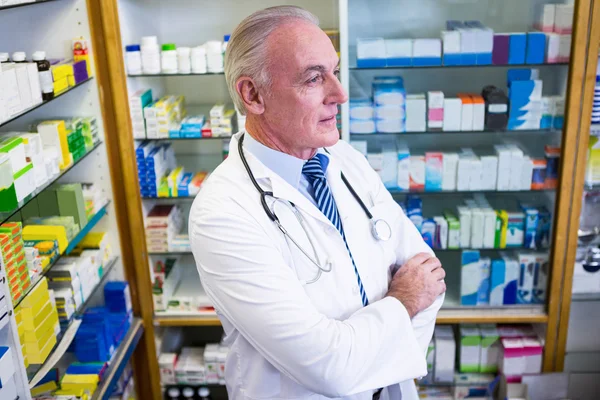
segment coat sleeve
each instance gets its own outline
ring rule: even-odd
[[[200,276],[207,293],[217,310],[224,315],[250,344],[277,369],[310,390],[328,397],[343,397],[426,375],[426,364],[406,310],[397,299],[386,298],[361,309],[344,321],[328,318],[316,310],[293,271],[288,266],[273,240],[255,219],[239,206],[225,208],[223,204],[207,204],[203,201],[202,207],[195,203],[190,216],[189,230],[192,249]]]
[[[369,185],[375,204],[386,204],[395,211],[389,214],[397,216],[391,225],[395,231],[397,240],[395,244],[396,252],[396,263],[399,267],[417,254],[422,252],[435,255],[433,251],[424,241],[420,233],[385,187],[379,176],[370,166],[364,156],[355,150],[349,145],[344,143],[345,151],[352,153],[343,155],[352,159],[353,164],[360,168],[366,178],[364,184]],[[416,315],[412,320],[413,330],[423,354],[426,356],[428,346],[432,338],[437,315],[446,295],[441,294],[431,306]]]

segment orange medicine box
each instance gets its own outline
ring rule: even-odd
[[[461,131],[473,131],[473,126],[474,104],[473,99],[470,94],[460,93],[456,96],[461,99],[462,104],[461,127]]]

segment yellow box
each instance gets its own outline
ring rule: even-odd
[[[64,78],[60,79],[53,82],[53,90],[55,94],[58,94],[68,89],[69,87],[69,83],[68,76]]]
[[[71,87],[75,86],[75,77],[73,75],[69,75],[68,77],[67,75],[67,79],[69,87]]]
[[[54,330],[54,326],[51,326],[50,329],[42,333],[42,335],[38,341],[32,342],[25,342],[25,348],[27,354],[37,354],[41,352],[49,341],[53,338],[56,339],[56,335]]]
[[[38,132],[42,137],[42,142],[56,147],[60,146],[61,159],[60,168],[63,169],[72,164],[72,158],[68,144],[66,127],[64,120],[48,120],[37,125]],[[64,84],[68,86],[68,83],[65,78]]]
[[[102,242],[106,236],[106,232],[92,232],[88,233],[78,245],[78,247],[85,249],[99,249]]]
[[[53,334],[49,340],[46,344],[44,348],[42,348],[40,352],[27,352],[26,355],[30,364],[43,364],[47,358],[56,343],[56,338]]]
[[[32,225],[28,225],[23,228],[23,236],[25,241],[32,240],[54,240],[58,241],[59,251],[62,254],[66,250],[68,243],[66,229],[64,226],[50,226]]]
[[[36,326],[38,326],[53,309],[55,309],[54,305],[49,301],[48,301],[43,307],[39,313],[33,316],[33,318],[27,318],[23,317],[23,323],[25,330],[34,330]]]
[[[40,303],[44,299],[48,300],[49,298],[48,281],[46,277],[43,277],[30,292],[21,302],[15,311],[16,313],[20,313],[21,308],[29,308],[35,305]],[[45,301],[42,302],[45,303]]]
[[[508,213],[504,210],[496,210],[497,217],[501,222],[500,235],[499,248],[503,249],[506,248],[507,233],[508,219]]]
[[[58,322],[58,312],[54,308],[39,325],[33,330],[24,330],[24,343],[39,343],[44,336],[48,330],[53,329]]]
[[[29,360],[27,356],[24,354],[23,353],[24,365],[26,370],[28,368],[30,364],[29,365]]]
[[[82,400],[87,400],[89,399],[88,395],[85,390],[81,389],[73,390],[68,390],[62,389],[54,392],[53,395],[58,396],[75,396],[77,399]]]
[[[51,309],[47,310],[49,311],[40,317],[42,317],[41,321],[39,318],[43,310],[47,309],[48,303],[52,307],[49,296],[47,296],[32,307],[22,307],[21,311],[23,322],[30,320],[36,320],[41,323],[45,318],[50,313]],[[34,325],[37,327],[38,324]]]
[[[17,329],[18,335],[22,344],[24,342],[24,338],[25,328],[23,323],[18,323],[17,325]]]
[[[70,63],[67,63],[63,64],[55,65],[51,67],[51,71],[53,76],[53,80],[56,81],[61,79],[65,79],[70,75],[74,75],[73,65]]]

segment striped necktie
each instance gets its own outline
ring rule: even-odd
[[[337,229],[341,235],[343,239],[352,262],[357,279],[363,306],[367,306],[369,302],[361,279],[346,239],[341,220],[334,198],[327,183],[324,171],[319,156],[323,155],[317,154],[305,163],[303,167],[302,172],[306,177],[314,191],[314,197],[318,207]]]

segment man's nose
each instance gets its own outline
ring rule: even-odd
[[[339,79],[336,77],[330,80],[331,83],[329,87],[329,93],[327,99],[327,104],[333,103],[342,104],[348,101],[348,95],[344,89]]]

